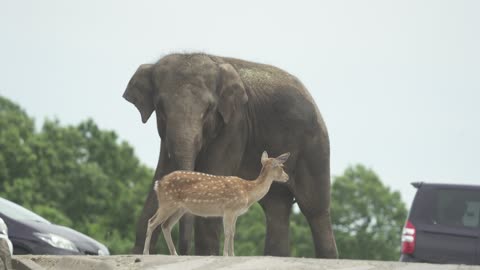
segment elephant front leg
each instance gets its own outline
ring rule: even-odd
[[[212,255],[219,255],[220,245],[220,233],[222,229],[222,218],[209,218],[195,217],[195,255],[203,255],[207,256]]]
[[[188,255],[189,253],[193,237],[193,229],[195,217],[191,214],[186,214],[180,219],[179,228],[179,239],[178,243],[179,249],[179,254],[182,255]]]
[[[148,224],[148,220],[152,217],[155,212],[157,208],[157,200],[155,194],[152,189],[149,193],[143,209],[141,214],[137,222],[136,227],[136,235],[134,247],[132,249],[132,254],[142,254],[143,252],[146,235]],[[150,249],[151,254],[154,251],[152,246],[156,243],[158,235],[158,228],[152,232],[152,238]]]
[[[215,175],[234,175],[243,170],[239,170],[244,152],[246,139],[245,129],[236,130],[236,129],[227,130],[224,135],[215,139],[211,144],[208,149],[205,149],[197,159],[196,170]],[[195,255],[219,255],[220,249],[220,236],[223,229],[222,218],[207,218],[195,217]]]
[[[290,256],[289,235],[289,219],[291,211],[293,196],[286,186],[273,185],[268,193],[260,202],[265,214],[266,220],[266,235],[264,251],[264,255],[277,256]]]
[[[162,140],[161,146],[160,155],[153,181],[149,189],[149,192],[142,211],[136,225],[136,234],[134,247],[132,249],[132,254],[142,254],[146,237],[146,233],[148,224],[148,220],[151,218],[158,208],[158,204],[156,195],[153,189],[154,182],[174,170],[172,163],[169,159],[167,153],[165,144]],[[156,244],[158,236],[160,230],[158,228],[153,231],[151,239],[150,252],[152,255],[154,252],[153,248]]]

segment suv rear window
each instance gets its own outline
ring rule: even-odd
[[[414,203],[416,207],[412,207],[411,218],[414,223],[431,224],[437,224],[451,227],[477,229],[480,229],[480,189],[474,189],[426,186],[419,189],[420,194],[417,194]]]
[[[433,197],[434,201],[434,208],[432,214],[432,220],[434,224],[440,224],[448,226],[457,227],[480,228],[480,191],[476,190],[446,189],[433,189],[435,193]]]

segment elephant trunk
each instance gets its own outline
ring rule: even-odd
[[[198,154],[201,148],[200,141],[199,136],[200,138],[199,132],[195,132],[191,125],[189,126],[183,124],[178,127],[170,127],[167,131],[167,146],[170,157],[175,163],[175,168],[178,170],[184,170],[193,171],[195,168],[195,161]]]
[[[193,171],[195,168],[195,160],[201,148],[201,144],[200,135],[194,131],[193,125],[187,125],[183,124],[181,125],[170,125],[167,131],[167,147],[170,158],[174,161],[176,170],[182,170]],[[190,214],[185,214],[181,219],[179,228],[180,232],[179,237],[179,255],[188,255],[193,239],[194,216]],[[197,130],[202,130],[201,128]]]

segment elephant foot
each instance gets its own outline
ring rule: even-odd
[[[143,254],[143,245],[142,247],[138,246],[134,246],[131,251],[131,254]]]

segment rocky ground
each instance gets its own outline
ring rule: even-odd
[[[303,258],[265,257],[224,257],[182,256],[153,255],[149,256],[133,255],[122,255],[101,257],[95,256],[54,256],[24,255],[22,256],[13,256],[12,262],[13,269],[22,270],[40,270],[44,269],[55,270],[59,269],[78,270],[82,269],[89,270],[129,269],[164,270],[172,269],[193,270],[219,270],[262,269],[303,269],[362,270],[394,270],[451,270],[455,269],[470,270],[480,270],[480,266],[452,265],[440,265],[393,262],[369,261],[345,260],[334,260]]]
[[[8,270],[12,268],[11,264],[11,260],[10,251],[7,243],[5,239],[0,238],[0,270]]]

